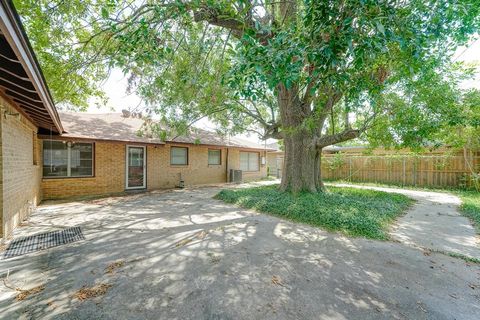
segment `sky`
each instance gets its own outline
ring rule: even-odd
[[[88,110],[88,112],[96,113],[115,112],[121,112],[122,109],[132,109],[138,106],[141,100],[136,94],[126,94],[127,83],[127,79],[120,70],[114,69],[109,77],[104,84],[104,89],[109,99],[109,101],[107,105],[100,108],[92,105]],[[466,63],[480,63],[480,38],[465,47],[460,47],[456,52],[453,59],[456,61],[462,61]],[[480,66],[477,66],[477,71],[476,78],[462,83],[462,88],[472,88],[474,87],[480,89]],[[196,123],[196,126],[205,129],[213,130],[215,126],[207,120],[205,119]],[[241,135],[242,138],[255,142],[260,142],[258,138],[254,135]],[[272,140],[266,142],[272,142]]]

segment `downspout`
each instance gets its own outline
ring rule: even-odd
[[[229,153],[229,149],[227,146],[226,151],[226,158],[225,162],[226,174],[226,181],[228,184],[229,180],[229,174],[228,165]]]

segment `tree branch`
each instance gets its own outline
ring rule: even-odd
[[[328,97],[321,110],[320,111],[318,106],[317,105],[314,109],[314,113],[319,113],[318,126],[321,131],[327,118],[330,114],[332,112],[333,108],[338,101],[340,101],[340,100],[343,95],[342,93],[337,91],[332,93],[330,92],[334,90],[328,90],[327,95],[329,96]]]
[[[326,135],[316,139],[315,144],[318,148],[323,148],[327,146],[332,145],[346,141],[354,139],[358,137],[363,133],[364,129],[348,129],[339,133],[330,135]]]
[[[217,10],[212,8],[204,7],[194,12],[194,21],[197,22],[205,21],[212,25],[218,26],[227,29],[231,31],[233,35],[239,38],[243,35],[244,30],[246,26],[245,22],[232,17],[228,17]]]

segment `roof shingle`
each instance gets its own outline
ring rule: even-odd
[[[139,143],[166,144],[160,138],[151,136],[139,136],[139,132],[145,122],[144,119],[133,117],[125,117],[120,113],[107,113],[99,114],[78,112],[61,112],[60,117],[65,131],[61,137],[100,140],[121,141]],[[193,128],[188,136],[178,136],[167,140],[166,142],[173,143],[182,143],[221,146],[225,146],[254,149],[269,149],[262,145],[243,139],[235,137],[228,138],[220,135],[214,132],[197,128]]]

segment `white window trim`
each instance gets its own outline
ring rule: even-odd
[[[126,145],[125,166],[125,189],[127,190],[140,189],[145,189],[146,187],[147,174],[146,167],[146,157],[147,159],[146,152],[146,147],[144,146],[132,145]],[[137,148],[143,148],[143,185],[141,186],[128,187],[128,176],[129,160],[128,155],[129,157],[129,149],[130,147]]]

